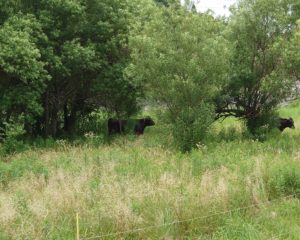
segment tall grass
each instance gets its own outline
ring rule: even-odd
[[[187,154],[178,153],[172,146],[170,134],[166,127],[158,122],[155,127],[147,128],[143,137],[123,136],[114,138],[109,144],[102,141],[96,142],[88,136],[84,144],[73,144],[63,141],[54,142],[50,147],[34,147],[22,153],[2,157],[0,164],[0,239],[75,239],[75,215],[78,211],[80,219],[80,233],[82,238],[105,235],[104,239],[265,239],[299,239],[300,227],[300,167],[300,117],[298,117],[298,107],[294,106],[281,110],[281,114],[294,117],[296,130],[287,129],[281,134],[275,133],[264,142],[249,139],[243,135],[243,125],[231,119],[214,125],[204,144],[199,144],[198,148]]]

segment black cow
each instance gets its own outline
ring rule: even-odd
[[[288,119],[284,118],[280,118],[279,121],[279,125],[278,127],[281,132],[286,128],[288,127],[293,129],[295,128],[294,124],[294,120],[291,118]]]
[[[114,133],[125,133],[126,127],[131,127],[128,125],[130,125],[128,120],[119,120],[110,118],[108,121],[108,134],[110,135]],[[144,129],[148,126],[152,126],[156,124],[155,123],[150,117],[146,117],[146,118],[132,120],[134,121],[133,131],[136,135],[141,135],[144,133]]]
[[[116,120],[111,118],[109,119],[108,120],[108,134],[111,135],[113,133],[123,133],[125,132],[125,128],[127,121],[125,120]]]
[[[156,124],[155,123],[150,117],[148,117],[141,119],[137,119],[137,121],[134,128],[134,133],[138,135],[142,135],[144,133],[144,129],[148,126],[152,126]]]

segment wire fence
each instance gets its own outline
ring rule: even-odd
[[[101,234],[96,236],[86,237],[80,237],[79,234],[79,216],[77,212],[76,216],[76,232],[77,240],[86,240],[101,239],[107,237],[116,237],[120,235],[140,232],[144,231],[148,231],[152,229],[156,229],[168,226],[176,225],[179,224],[189,222],[211,218],[216,216],[229,214],[231,213],[256,207],[260,207],[269,204],[293,198],[295,198],[300,195],[300,193],[296,193],[276,199],[263,202],[262,203],[252,204],[242,207],[232,209],[211,214],[203,216],[200,216],[192,218],[181,220],[171,222],[162,224],[152,225],[144,227],[132,229],[124,231],[115,232],[113,233]],[[269,239],[271,240],[275,240],[280,238],[279,237],[286,235],[283,232],[282,234],[273,236]]]

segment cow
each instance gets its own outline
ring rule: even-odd
[[[108,134],[110,135],[114,133],[125,133],[126,129],[126,128],[130,128],[130,123],[130,122],[134,122],[134,126],[133,124],[132,129],[133,130],[129,129],[129,131],[134,131],[132,132],[137,135],[141,135],[144,133],[144,129],[148,126],[152,126],[156,124],[155,123],[150,117],[146,117],[146,118],[130,120],[125,120],[111,119],[113,118],[108,119]]]
[[[142,135],[144,133],[144,129],[148,126],[152,126],[156,124],[155,123],[150,117],[148,117],[141,119],[137,119],[137,121],[134,127],[134,133],[137,135]]]
[[[127,122],[126,120],[116,120],[111,118],[109,119],[108,120],[108,134],[110,135],[114,133],[124,133],[125,131],[125,126]]]
[[[291,118],[287,119],[285,118],[280,118],[279,121],[279,125],[278,127],[281,132],[286,128],[288,127],[289,128],[295,129],[294,120]]]

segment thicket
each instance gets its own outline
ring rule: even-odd
[[[95,114],[100,111],[107,115],[126,118],[138,113],[145,100],[157,103],[165,112],[164,120],[170,124],[175,142],[181,150],[188,151],[203,140],[211,124],[217,119],[232,116],[239,118],[245,122],[251,134],[257,135],[276,126],[276,109],[279,103],[293,94],[293,87],[300,74],[299,35],[300,2],[296,0],[240,0],[232,9],[232,15],[227,18],[216,18],[208,13],[196,13],[193,1],[188,1],[182,6],[178,0],[150,0],[132,1],[110,0],[55,0],[19,1],[0,1],[0,138],[15,144],[10,136],[10,126],[16,124],[15,130],[22,135],[48,137],[67,136],[84,133],[87,125],[98,123]]]
[[[63,133],[72,134],[79,119],[100,108],[115,115],[126,117],[138,111],[137,98],[139,91],[123,77],[123,69],[127,66],[129,59],[129,50],[127,46],[127,36],[129,32],[129,4],[118,0],[83,0],[75,1],[71,0],[63,1],[58,0],[12,1],[0,1],[0,104],[1,108],[0,119],[3,134],[5,134],[5,123],[14,121],[18,122],[22,114],[25,133],[35,136],[39,135],[55,137]]]

